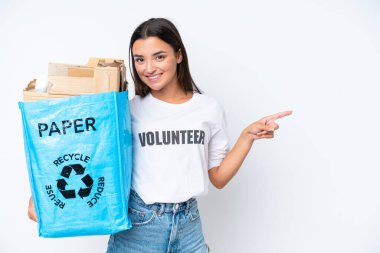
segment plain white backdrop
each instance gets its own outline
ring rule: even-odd
[[[58,253],[105,252],[108,236],[97,236],[55,239],[38,238],[37,225],[27,218],[27,205],[30,192],[22,138],[21,117],[17,104],[22,98],[22,88],[39,74],[47,74],[47,62],[85,63],[89,56],[123,58],[127,60],[130,35],[137,25],[151,17],[166,17],[174,22],[182,35],[188,54],[191,72],[198,86],[206,93],[218,99],[225,109],[228,121],[228,128],[232,146],[244,127],[263,116],[292,108],[294,115],[278,121],[280,127],[274,139],[257,141],[236,177],[222,191],[212,188],[208,195],[199,199],[201,215],[206,239],[213,252],[307,253],[374,253],[380,251],[380,170],[378,154],[379,133],[380,37],[380,3],[376,1],[311,0],[267,1],[251,0],[211,1],[99,1],[20,1],[0,0],[0,71],[1,75],[0,116],[1,169],[0,184],[0,252],[22,253],[29,252],[54,252]]]

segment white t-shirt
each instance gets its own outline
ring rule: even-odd
[[[133,156],[132,187],[147,204],[156,203],[176,203],[185,201],[193,197],[207,193],[209,181],[208,170],[220,164],[230,149],[227,135],[225,115],[223,109],[216,100],[204,94],[194,93],[192,98],[183,104],[173,104],[162,101],[154,97],[149,93],[146,97],[136,96],[130,101],[130,107],[132,119],[133,141]]]

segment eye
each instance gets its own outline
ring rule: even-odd
[[[143,63],[144,59],[139,57],[140,58],[135,58],[135,62],[139,64]]]
[[[163,55],[158,55],[157,57],[156,55],[156,60],[159,61],[163,61],[165,58],[165,56]]]

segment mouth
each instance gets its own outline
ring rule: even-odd
[[[145,76],[151,81],[155,81],[159,80],[160,76],[161,76],[161,74],[157,74],[155,75],[149,76]]]

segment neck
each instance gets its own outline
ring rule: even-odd
[[[177,85],[173,87],[174,88],[159,90],[160,91],[151,90],[151,92],[152,96],[158,99],[169,103],[176,104],[184,103],[185,102],[192,98],[193,93],[191,92],[187,92],[183,90],[178,86],[180,85]]]

